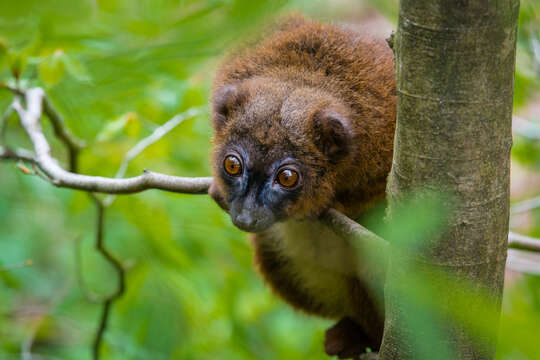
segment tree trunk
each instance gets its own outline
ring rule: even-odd
[[[420,266],[433,289],[440,290],[435,299],[440,314],[451,313],[450,308],[467,296],[467,311],[484,311],[485,298],[478,294],[487,295],[495,310],[487,313],[484,328],[492,331],[475,333],[459,322],[443,321],[441,335],[428,345],[433,349],[450,348],[456,359],[490,359],[494,358],[502,294],[508,235],[510,152],[512,141],[511,127],[515,54],[519,0],[401,0],[398,27],[394,42],[398,96],[398,111],[393,164],[387,190],[390,203],[390,216],[403,201],[404,194],[421,188],[449,194],[453,200],[443,234],[431,237],[416,253],[392,251],[386,285],[386,319],[384,336],[380,355],[382,359],[398,359],[423,358],[413,341],[428,334],[420,334],[408,325],[414,316],[404,298],[396,295],[395,290],[403,279],[404,264]],[[450,274],[454,279],[468,283],[468,290],[450,289],[436,276],[441,273]]]

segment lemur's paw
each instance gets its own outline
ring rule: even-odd
[[[344,317],[337,323],[326,331],[325,344],[325,350],[328,355],[333,356],[337,355],[339,359],[360,359],[360,356],[365,353],[370,342],[363,330],[352,318]]]

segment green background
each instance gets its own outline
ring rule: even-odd
[[[398,1],[144,0],[5,0],[0,2],[0,80],[5,81],[20,73],[22,86],[42,86],[75,134],[89,143],[80,156],[80,173],[113,177],[126,151],[174,115],[195,106],[206,105],[214,71],[225,51],[242,39],[254,37],[264,25],[279,14],[299,10],[321,20],[364,21],[385,16],[391,25],[396,23]],[[127,292],[114,305],[102,353],[103,359],[324,359],[324,330],[333,323],[295,312],[272,294],[252,268],[251,251],[246,235],[233,227],[228,217],[209,197],[172,194],[159,191],[149,191],[134,195],[118,197],[106,214],[105,241],[110,251],[120,258],[126,269]],[[25,175],[12,163],[0,163],[0,359],[19,359],[25,346],[32,344],[32,359],[90,359],[90,347],[101,309],[87,300],[85,291],[103,297],[116,289],[115,271],[94,251],[95,207],[85,193],[55,188],[36,176]],[[139,175],[144,167],[162,173],[186,176],[208,176],[211,130],[207,114],[186,121],[130,163],[127,176]],[[507,283],[498,358],[505,359],[540,359],[540,349],[537,343],[540,332],[540,278],[512,273]],[[516,113],[521,110],[540,120],[540,114],[526,110],[539,99],[540,55],[534,52],[540,38],[540,3],[523,0],[521,13],[516,81]],[[536,172],[540,163],[539,142],[516,135],[513,156],[525,177]],[[30,148],[14,114],[8,120],[7,144]],[[540,211],[532,211],[521,232],[540,236]],[[66,159],[65,149],[54,138],[48,121],[42,122],[56,158]],[[527,183],[519,193],[522,198],[540,193],[540,187]],[[14,98],[8,91],[0,91],[0,112],[4,111]]]

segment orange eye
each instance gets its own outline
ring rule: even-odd
[[[237,157],[233,155],[230,155],[225,158],[224,163],[224,168],[227,173],[232,176],[236,176],[240,175],[242,171],[242,167],[241,162]]]
[[[291,188],[295,186],[298,182],[299,175],[296,171],[289,169],[283,169],[278,173],[277,180],[280,185],[284,187]]]

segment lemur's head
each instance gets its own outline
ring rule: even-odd
[[[269,228],[273,223],[293,217],[298,218],[315,217],[332,205],[337,177],[335,170],[343,164],[352,149],[352,134],[350,128],[350,109],[331,95],[315,88],[296,86],[267,78],[254,78],[235,84],[218,86],[213,93],[212,123],[215,130],[213,160],[214,181],[210,189],[210,194],[222,208],[229,212],[233,223],[240,229],[250,232],[259,232]]]

